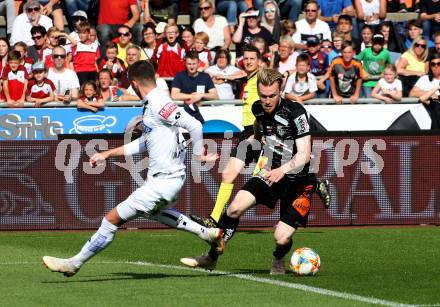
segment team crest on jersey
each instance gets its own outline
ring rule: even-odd
[[[159,112],[159,113],[164,119],[168,119],[168,118],[173,112],[173,111],[177,109],[177,106],[171,102],[168,102]]]
[[[277,125],[277,133],[279,137],[283,138],[288,132],[289,127],[280,125]]]
[[[309,132],[310,128],[308,123],[307,118],[305,114],[302,114],[294,119],[294,122],[298,131],[298,135],[300,135]]]

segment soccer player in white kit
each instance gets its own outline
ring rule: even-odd
[[[182,135],[179,131],[179,126],[189,131],[193,144],[194,158],[202,162],[214,161],[219,157],[215,154],[204,155],[202,141],[202,127],[199,121],[177,107],[168,95],[156,87],[154,68],[150,62],[144,61],[138,61],[131,66],[128,71],[129,79],[133,88],[144,103],[144,109],[142,123],[143,133],[141,137],[125,145],[93,155],[90,159],[90,165],[95,166],[104,162],[107,158],[125,155],[131,155],[147,151],[149,155],[149,169],[147,179],[142,186],[137,189],[124,201],[111,210],[103,219],[100,227],[97,231],[85,244],[78,254],[68,259],[64,259],[47,256],[43,256],[43,262],[50,271],[62,273],[66,276],[72,276],[77,273],[83,264],[110,244],[119,226],[140,216],[156,220],[171,227],[191,232],[195,234],[222,252],[224,247],[223,234],[220,228],[207,228],[196,223],[186,216],[170,208],[174,205],[185,179],[185,142]]]

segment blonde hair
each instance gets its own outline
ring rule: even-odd
[[[216,8],[215,7],[215,2],[210,0],[199,0],[199,5],[203,4],[204,3],[208,3],[211,7],[214,15],[214,13]]]
[[[264,68],[260,70],[259,70],[257,74],[257,82],[258,86],[260,84],[266,86],[270,86],[274,84],[276,81],[279,85],[279,89],[281,90],[282,85],[283,81],[283,75],[279,72],[278,71],[273,69]]]
[[[414,38],[408,50],[408,52],[414,56],[416,58],[418,58],[414,51],[415,47],[415,44],[419,43],[422,40],[426,41],[425,42],[426,47],[425,47],[423,55],[422,53],[421,61],[422,61],[426,62],[428,55],[428,40],[421,36],[417,36],[419,37]]]
[[[194,39],[200,39],[206,46],[209,42],[209,37],[207,33],[203,32],[199,32],[195,34]]]
[[[283,43],[281,42],[286,42],[289,46],[289,48],[294,49],[294,43],[295,45],[293,38],[289,35],[283,35],[285,36],[281,36],[280,39],[279,44]]]

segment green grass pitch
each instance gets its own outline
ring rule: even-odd
[[[288,274],[281,276],[269,276],[269,271],[273,246],[272,230],[240,231],[227,246],[225,253],[219,260],[216,271],[210,272],[199,270],[187,269],[180,265],[179,258],[199,254],[207,250],[206,244],[190,234],[172,230],[119,231],[112,245],[85,265],[75,277],[67,278],[60,274],[50,272],[42,265],[41,257],[45,255],[68,257],[76,253],[93,232],[0,232],[0,306],[334,306],[369,306],[376,305],[395,306],[415,304],[440,307],[440,227],[425,227],[373,228],[316,228],[300,229],[294,237],[294,248],[305,246],[315,249],[321,257],[321,269],[315,277],[298,277]]]

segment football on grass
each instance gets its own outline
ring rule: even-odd
[[[320,267],[320,258],[318,254],[311,248],[303,247],[304,248],[299,248],[294,251],[291,258],[289,265],[295,275],[306,276],[308,275],[311,276],[315,275],[318,271]]]

